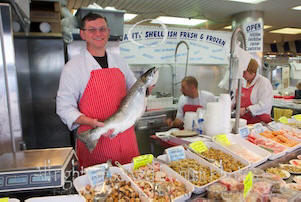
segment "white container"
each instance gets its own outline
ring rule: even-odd
[[[232,152],[223,147],[218,144],[217,144],[214,142],[204,142],[208,149],[211,148],[220,150],[225,153],[231,155],[234,159],[239,161],[245,165],[245,167],[241,169],[230,173],[230,172],[223,171],[229,175],[233,175],[234,174],[245,170],[249,168],[250,168],[251,164],[243,158]]]
[[[205,160],[201,158],[195,154],[186,150],[185,149],[186,158],[189,159],[194,159],[199,163],[204,166],[210,167],[212,170],[216,171],[223,177],[222,173],[221,175],[221,170],[215,166]],[[212,184],[218,181],[220,178],[207,184],[202,186],[198,186],[193,184],[187,180],[188,183],[191,183],[192,186],[194,186],[194,190],[193,193],[198,194],[200,194],[206,191],[206,188]],[[168,162],[169,160],[167,154],[166,154],[156,157],[159,159],[161,159]]]
[[[186,112],[184,116],[184,129],[187,130],[194,130],[194,127],[197,125],[198,115],[196,112]]]
[[[224,125],[228,125],[224,123],[224,116],[223,103],[219,102],[209,102],[207,105],[204,120],[204,134],[209,136],[213,136],[217,135],[221,133],[226,133]]]
[[[235,144],[239,145],[244,148],[262,158],[256,162],[253,162],[249,161],[249,162],[251,165],[251,167],[255,167],[265,162],[270,158],[272,154],[269,152],[257,146],[246,140],[242,138],[239,135],[229,134],[228,133],[227,138],[231,144]],[[228,150],[232,152],[234,152],[226,146],[221,145],[220,143],[215,141],[216,144],[218,144]],[[244,158],[243,156],[240,157]],[[214,138],[213,139],[214,141]]]
[[[183,183],[188,191],[188,193],[178,197],[172,200],[174,202],[180,202],[185,201],[189,199],[190,199],[191,195],[194,190],[194,186],[183,177],[176,172],[174,171],[166,165],[160,163],[162,171],[166,173],[168,177],[171,177],[176,179]],[[131,172],[133,168],[133,163],[131,163],[123,165],[123,169],[124,168]],[[148,201],[152,201],[149,197],[148,200]]]
[[[110,170],[111,175],[115,174],[119,174],[121,177],[121,179],[127,181],[127,182],[130,181],[132,186],[135,191],[137,191],[142,202],[143,201],[148,201],[147,197],[144,193],[132,180],[132,179],[123,172],[122,172],[120,168],[116,167],[110,167],[109,172]],[[88,175],[83,175],[74,179],[73,184],[74,182],[74,186],[77,192],[80,193],[80,191],[85,189],[85,186],[89,184],[89,182]],[[74,202],[76,201],[72,201],[70,202]]]
[[[55,201],[64,202],[85,202],[85,198],[79,195],[62,195],[60,196],[54,196],[42,197],[38,197],[30,198],[24,201],[27,202],[57,202]]]
[[[274,160],[283,156],[290,151],[288,151],[289,149],[289,148],[285,146],[273,141],[270,139],[269,139],[257,134],[251,134],[253,135],[257,138],[262,138],[263,140],[272,142],[285,148],[286,148],[285,150],[276,154],[275,153],[271,153],[271,156],[269,158],[270,160]]]

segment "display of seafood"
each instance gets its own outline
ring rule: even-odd
[[[155,201],[170,201],[170,199],[173,199],[188,193],[188,191],[183,183],[176,179],[167,175],[167,173],[162,170],[159,163],[153,163],[155,164],[140,167],[132,172],[133,173],[132,177],[134,182],[142,189],[147,196]]]
[[[281,169],[285,170],[291,173],[297,174],[301,174],[301,167],[299,167],[289,164],[280,164]]]
[[[135,191],[131,185],[131,183],[121,179],[121,176],[117,174],[113,174],[111,178],[105,181],[105,186],[101,185],[97,187],[93,187],[89,184],[85,186],[85,189],[80,191],[80,194],[85,197],[86,202],[90,202],[94,201],[97,197],[97,194],[102,193],[106,193],[104,201],[108,202],[119,201],[129,201],[138,202],[142,200],[140,200],[138,192]]]
[[[202,186],[214,181],[219,178],[220,178],[220,174],[218,173],[214,170],[210,170],[210,168],[206,166],[201,165],[199,162],[194,159],[182,159],[182,160],[170,162],[169,166],[178,173],[182,175],[184,178],[188,180],[193,184],[197,186]]]
[[[293,128],[289,126],[285,126],[281,127],[281,129],[287,136],[295,138],[301,140],[301,131],[299,129]]]
[[[285,131],[265,131],[261,133],[258,134],[260,135],[270,139],[283,145],[289,147],[294,147],[300,143],[300,142],[289,138],[285,135]]]
[[[267,173],[279,176],[280,178],[285,179],[289,178],[290,176],[289,172],[286,171],[276,167],[269,167],[271,168],[267,168],[266,171]]]
[[[248,134],[247,140],[252,143],[261,147],[272,153],[277,154],[282,152],[287,149],[286,147],[278,143],[272,141],[268,139],[261,138],[259,135],[259,137],[252,134],[250,134],[249,136]]]
[[[223,152],[221,150],[215,149],[211,147],[212,148],[210,148],[204,152],[200,153],[207,158],[210,159],[218,160],[217,161],[222,163],[222,167],[224,171],[229,172],[233,172],[241,169],[245,167],[246,165],[243,164],[239,161],[234,158],[230,155]]]
[[[256,162],[262,159],[262,157],[255,153],[245,148],[240,145],[236,144],[232,144],[228,146],[227,147],[227,148],[236,154],[250,162]]]

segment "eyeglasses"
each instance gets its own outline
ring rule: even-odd
[[[94,34],[98,31],[97,30],[102,33],[109,31],[108,30],[108,28],[104,27],[100,27],[102,28],[93,28],[83,29],[81,30],[87,31],[92,34]]]

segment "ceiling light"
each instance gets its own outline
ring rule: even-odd
[[[265,1],[267,0],[228,0],[230,1],[234,1],[239,2],[253,4],[257,4]]]
[[[192,26],[200,24],[205,22],[208,20],[198,19],[192,19],[184,18],[172,17],[164,16],[160,16],[155,19],[151,21],[151,23],[158,24],[162,23],[166,24],[170,24],[185,25]]]
[[[224,29],[232,29],[232,26],[230,24],[229,26],[225,26]]]
[[[301,34],[301,29],[295,28],[281,28],[283,29],[274,30],[270,31],[270,33],[274,33],[285,34]]]
[[[264,29],[268,29],[272,27],[273,26],[268,25],[264,25]]]
[[[124,21],[126,22],[130,21],[137,16],[137,14],[125,13],[124,16]]]
[[[301,6],[295,6],[297,7],[293,7],[292,9],[297,10],[301,10]]]

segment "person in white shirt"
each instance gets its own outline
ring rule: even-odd
[[[245,80],[242,86],[242,92],[240,113],[240,117],[247,120],[247,124],[252,124],[256,123],[263,122],[267,123],[271,121],[271,117],[270,115],[272,107],[273,101],[273,89],[270,81],[266,78],[261,75],[257,74],[258,63],[255,59],[251,59],[246,70],[243,73],[243,77]]]
[[[122,100],[136,80],[134,75],[124,60],[119,55],[106,50],[106,45],[110,35],[110,30],[104,17],[93,13],[89,13],[82,19],[80,33],[81,38],[86,41],[86,49],[82,50],[80,54],[72,58],[65,65],[61,74],[60,82],[56,100],[57,112],[61,119],[68,127],[71,130],[77,129],[79,134],[90,129],[103,126],[103,122],[115,113],[118,109]],[[79,160],[80,166],[85,167],[103,163],[110,159],[114,162],[118,161],[122,164],[131,162],[132,158],[139,155],[139,152],[134,128],[133,126],[112,139],[108,137],[108,134],[101,136],[95,149],[91,154],[83,142],[77,139],[76,146],[76,152]]]
[[[198,90],[198,83],[195,77],[190,76],[186,76],[181,82],[181,91],[183,94],[179,99],[177,113],[176,118],[173,122],[169,117],[166,121],[167,125],[170,127],[183,128],[184,122],[183,124],[184,118],[184,116],[186,112],[191,111],[196,112],[198,108],[205,108],[208,102],[214,102],[217,100],[215,96],[211,93],[207,91],[202,90]]]

